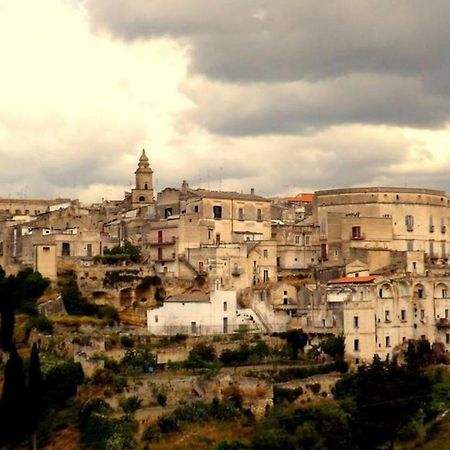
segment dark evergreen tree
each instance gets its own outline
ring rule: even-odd
[[[31,350],[29,367],[28,388],[29,416],[29,421],[30,429],[33,433],[33,448],[36,448],[36,428],[43,414],[43,382],[39,356],[38,344],[34,343]]]
[[[10,350],[8,360],[5,367],[4,378],[4,383],[1,401],[1,420],[3,433],[0,439],[3,439],[3,443],[13,444],[22,440],[28,427],[25,415],[27,410],[26,400],[27,396],[23,363],[14,345]]]

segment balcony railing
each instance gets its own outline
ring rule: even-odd
[[[351,240],[364,240],[365,238],[365,234],[363,233],[359,233],[361,234],[351,234],[350,237]]]

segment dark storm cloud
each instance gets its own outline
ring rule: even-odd
[[[442,0],[427,2],[420,0],[377,1],[341,0],[322,2],[315,0],[174,0],[134,1],[88,0],[87,5],[94,28],[108,30],[114,35],[126,40],[165,37],[174,38],[189,49],[191,74],[199,74],[207,80],[200,89],[185,88],[185,92],[198,107],[189,117],[213,132],[226,135],[252,135],[272,133],[301,133],[336,124],[351,123],[383,124],[418,127],[438,127],[446,122],[450,114],[450,28],[446,20],[450,15],[450,2]]]

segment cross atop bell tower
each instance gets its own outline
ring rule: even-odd
[[[150,166],[149,159],[146,154],[145,149],[143,149],[141,157],[140,157],[137,170],[135,171],[136,181],[136,185],[134,189],[133,188],[131,194],[131,199],[133,208],[145,205],[154,202],[153,195],[153,171]]]

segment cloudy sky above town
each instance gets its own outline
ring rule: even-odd
[[[101,198],[120,198],[133,180],[137,159],[143,146],[147,149],[155,175],[155,189],[178,185],[186,178],[192,186],[226,190],[248,191],[253,186],[260,195],[280,195],[341,186],[384,185],[429,187],[450,190],[450,26],[450,2],[446,0],[365,0],[171,0],[0,0],[0,154],[2,161],[0,181],[1,197],[44,197],[69,196],[92,202]]]

